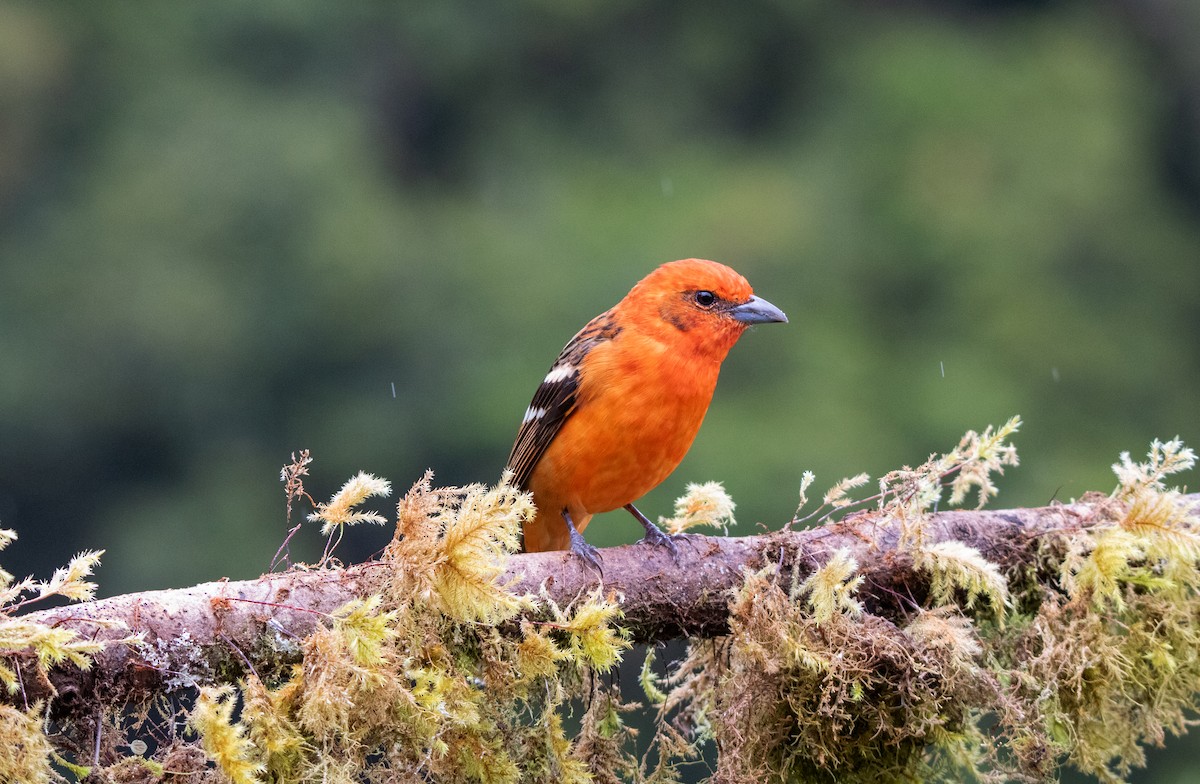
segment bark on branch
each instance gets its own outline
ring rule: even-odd
[[[388,564],[375,562],[334,570],[294,571],[265,575],[256,580],[211,582],[188,588],[131,594],[31,613],[29,619],[76,630],[86,638],[113,639],[140,632],[159,658],[131,646],[113,645],[97,656],[93,669],[84,673],[70,666],[51,671],[49,683],[32,678],[33,667],[25,667],[24,700],[53,697],[56,714],[69,715],[101,699],[111,703],[161,690],[173,676],[171,665],[162,663],[182,641],[202,660],[199,672],[218,678],[254,662],[264,634],[301,639],[330,613],[351,599],[372,593]],[[677,563],[666,550],[642,544],[603,549],[603,591],[619,595],[625,615],[623,622],[637,641],[661,641],[683,636],[710,637],[726,632],[729,593],[741,583],[743,571],[774,563],[802,579],[840,548],[847,548],[860,565],[865,578],[859,597],[871,611],[886,613],[922,598],[924,580],[914,578],[910,556],[898,548],[899,524],[862,515],[816,529],[741,537],[692,536],[681,545]],[[1051,531],[1077,529],[1093,516],[1094,504],[1082,503],[996,511],[955,511],[936,514],[926,528],[930,543],[955,539],[976,548],[1005,572],[1031,562],[1038,538]],[[513,555],[506,574],[517,593],[544,590],[562,607],[601,584],[596,574],[578,559],[559,552]],[[114,620],[123,621],[129,631],[111,628]]]

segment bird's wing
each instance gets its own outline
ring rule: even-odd
[[[536,391],[523,419],[507,463],[514,474],[513,482],[515,486],[525,489],[535,467],[576,405],[580,380],[580,368],[585,356],[597,345],[615,338],[621,329],[610,310],[594,318],[568,342]]]

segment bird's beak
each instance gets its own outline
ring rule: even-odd
[[[787,323],[788,319],[781,310],[769,302],[757,296],[752,296],[748,301],[731,309],[729,313],[733,318],[747,325],[752,324],[778,322]]]

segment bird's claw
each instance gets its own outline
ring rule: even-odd
[[[687,538],[687,534],[667,534],[652,522],[631,503],[623,507],[635,517],[643,527],[646,533],[639,544],[643,542],[667,549],[677,564],[680,558],[679,550],[675,543],[676,540],[682,540]]]
[[[570,553],[579,558],[602,578],[603,577],[602,558],[597,548],[589,544],[573,526],[569,526],[570,538]]]
[[[652,524],[645,528],[646,534],[638,543],[645,543],[652,546],[665,548],[669,552],[676,563],[680,561],[680,552],[676,542],[685,541],[689,538],[689,534],[669,534]]]

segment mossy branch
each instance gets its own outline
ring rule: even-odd
[[[856,500],[847,494],[866,478],[840,481],[806,517],[797,516],[778,533],[738,538],[691,536],[677,556],[645,544],[606,550],[604,578],[567,553],[511,555],[532,501],[505,477],[496,487],[434,488],[428,472],[398,503],[395,535],[378,562],[335,569],[329,550],[318,565],[243,581],[132,595],[21,615],[31,602],[53,595],[83,601],[93,594],[87,578],[98,554],[83,554],[45,583],[0,574],[7,608],[0,620],[1,678],[9,694],[0,748],[30,750],[20,758],[0,756],[0,778],[38,783],[62,780],[51,759],[91,782],[128,781],[126,773],[167,770],[200,774],[199,783],[443,781],[680,784],[679,771],[715,744],[714,781],[1053,780],[1064,763],[1113,783],[1145,761],[1143,746],[1185,731],[1200,696],[1200,515],[1200,499],[1168,486],[1167,478],[1195,467],[1195,454],[1178,440],[1153,442],[1144,463],[1121,454],[1113,493],[1035,509],[934,513],[948,489],[952,506],[974,495],[981,507],[997,491],[991,477],[1018,463],[1008,439],[1021,424],[1015,417],[1002,427],[968,432],[953,451],[881,476],[876,495]],[[660,678],[645,660],[639,680],[657,713],[650,752],[639,758],[624,716],[639,706],[593,676],[613,669],[634,640],[654,642],[690,636],[685,654]],[[347,524],[378,521],[358,504],[391,486],[362,473],[319,509],[332,545]],[[671,528],[734,524],[733,503],[717,483],[690,486]],[[289,498],[303,498],[304,454],[284,476]],[[574,739],[563,728],[575,699],[588,706]],[[792,532],[791,526],[816,519],[819,528]]]
[[[23,691],[8,698],[32,702],[57,692],[55,713],[94,709],[97,700],[137,699],[167,688],[229,681],[249,665],[272,672],[299,660],[300,648],[286,642],[304,639],[348,601],[378,593],[391,564],[373,562],[344,568],[288,571],[245,581],[214,581],[189,588],[135,593],[30,613],[26,618],[52,627],[72,629],[88,640],[118,639],[142,633],[146,646],[114,645],[98,653],[90,670],[69,666],[53,669],[47,682],[26,676]],[[621,624],[638,642],[659,642],[681,637],[711,637],[728,633],[730,598],[745,580],[745,573],[772,564],[802,580],[841,550],[860,564],[858,598],[871,614],[892,614],[902,605],[924,600],[912,594],[930,582],[920,577],[910,549],[899,547],[904,528],[899,520],[861,515],[814,529],[740,537],[688,536],[676,562],[665,550],[642,544],[603,549],[603,581],[577,559],[558,552],[513,555],[502,580],[516,594],[541,592],[563,607],[602,586],[604,594],[617,596],[624,615]],[[923,529],[928,545],[954,540],[977,550],[1008,575],[1035,569],[1048,535],[1084,529],[1111,500],[1100,495],[1093,500],[1035,508],[988,511],[951,511],[932,515]],[[1200,494],[1187,499],[1200,504]]]

